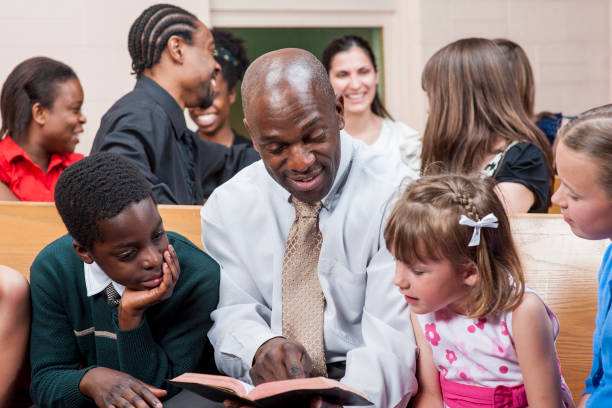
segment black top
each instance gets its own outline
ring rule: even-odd
[[[151,185],[157,203],[180,204],[194,204],[201,205],[216,187],[230,178],[243,167],[259,159],[257,152],[246,144],[229,148],[212,142],[201,141],[196,134],[187,128],[183,112],[175,99],[152,79],[142,76],[137,82],[134,90],[119,99],[102,117],[101,124],[94,140],[91,152],[106,151],[115,152],[134,161],[139,167]]]
[[[555,113],[548,116],[543,117],[535,123],[538,128],[543,132],[552,146],[555,138],[558,131],[561,126],[563,117],[561,113]]]
[[[234,136],[232,144],[234,146],[244,144],[246,144],[252,147],[253,145],[252,140],[238,133],[233,129],[232,128],[232,132]]]
[[[549,198],[550,190],[548,169],[545,157],[538,147],[531,143],[517,143],[508,149],[499,168],[494,176],[495,180],[499,183],[504,182],[509,182],[520,183],[532,191],[535,197],[535,201],[529,211],[532,213],[546,213],[549,206]]]

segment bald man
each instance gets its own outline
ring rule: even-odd
[[[213,314],[214,324],[208,335],[215,348],[215,358],[218,368],[228,375],[255,383],[320,374],[317,367],[316,348],[297,340],[287,328],[288,302],[295,301],[306,306],[317,300],[305,295],[283,300],[283,275],[287,266],[286,242],[296,216],[296,207],[320,207],[317,225],[322,241],[314,273],[324,297],[321,328],[317,328],[317,318],[306,317],[312,336],[323,336],[323,372],[365,393],[377,407],[405,406],[417,387],[414,375],[416,351],[407,305],[392,283],[395,265],[382,236],[385,220],[393,201],[391,197],[405,177],[414,178],[415,174],[401,163],[392,161],[343,132],[343,98],[335,95],[324,68],[312,54],[299,49],[283,49],[260,56],[247,70],[242,87],[245,124],[262,159],[239,173],[213,193],[201,212],[203,245],[222,268],[219,307]],[[299,266],[310,261],[293,260]]]

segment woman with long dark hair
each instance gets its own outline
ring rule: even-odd
[[[322,62],[328,73],[335,93],[343,96],[344,105],[345,130],[353,137],[384,151],[393,157],[400,159],[418,173],[420,166],[420,158],[421,140],[417,131],[398,121],[394,120],[385,108],[379,96],[377,89],[379,78],[379,72],[373,51],[369,43],[360,36],[350,34],[341,36],[328,44],[322,55]]]

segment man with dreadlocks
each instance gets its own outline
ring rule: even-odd
[[[136,163],[150,184],[157,202],[175,204],[201,204],[217,186],[233,176],[241,168],[257,160],[259,155],[249,146],[238,146],[229,148],[213,143],[200,140],[186,125],[183,112],[186,107],[209,107],[212,103],[216,76],[220,68],[214,57],[214,40],[208,28],[192,14],[178,7],[166,4],[158,4],[145,9],[130,27],[128,47],[137,81],[135,88],[116,102],[103,117],[92,147],[92,152],[111,151],[128,158]]]

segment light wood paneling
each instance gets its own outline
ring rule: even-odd
[[[577,238],[559,215],[527,215],[510,216],[514,237],[525,268],[528,285],[538,292],[558,317],[561,325],[561,331],[557,346],[564,376],[577,400],[584,389],[584,380],[590,371],[592,336],[597,305],[597,271],[608,241],[590,241]],[[37,253],[47,244],[66,232],[54,205],[50,203],[20,203],[0,202],[0,225],[2,229],[0,236],[0,263],[18,270],[28,278],[30,265]],[[200,247],[200,207],[160,205],[159,209],[166,229],[179,232]]]
[[[592,336],[595,326],[595,318],[597,307],[597,274],[601,260],[609,241],[588,241],[575,236],[560,215],[542,215],[515,215],[510,218],[514,237],[524,265],[528,286],[536,290],[558,317],[561,328],[557,346],[563,374],[576,402],[585,388],[584,382],[590,371],[592,356]]]
[[[0,241],[0,264],[9,266],[19,271],[29,278],[29,268],[38,252],[48,244],[67,232],[53,203],[22,203],[0,202],[0,224],[1,228]],[[158,205],[166,230],[179,232],[202,249],[200,234],[201,229],[200,225],[199,206],[184,206]]]

